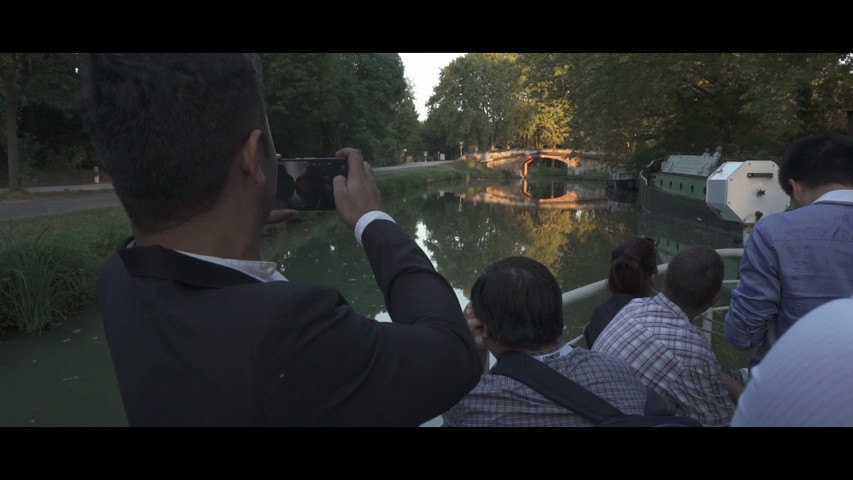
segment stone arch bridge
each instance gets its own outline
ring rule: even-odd
[[[502,170],[523,178],[527,177],[530,163],[548,159],[566,164],[567,168],[567,176],[595,170],[608,170],[610,163],[604,158],[603,154],[592,152],[583,152],[571,149],[517,149],[513,150],[490,151],[473,154],[467,154],[463,157],[467,159],[475,158],[488,167]]]

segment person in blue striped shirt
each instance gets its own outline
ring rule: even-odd
[[[744,245],[744,250],[739,267],[739,283],[732,292],[729,312],[725,319],[725,335],[735,348],[746,351],[757,347],[749,361],[750,370],[759,363],[776,341],[805,314],[828,301],[853,295],[853,136],[837,132],[807,135],[796,140],[788,147],[780,160],[777,182],[792,199],[793,210],[764,216],[754,226]]]

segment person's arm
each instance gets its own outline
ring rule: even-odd
[[[720,377],[722,382],[730,397],[736,405],[740,396],[743,392],[745,388],[743,384],[738,381],[725,371],[720,371]]]
[[[739,265],[739,283],[732,292],[729,310],[725,319],[725,335],[733,347],[740,350],[749,350],[762,342],[768,327],[768,322],[778,314],[780,299],[780,284],[778,266],[778,256],[770,241],[765,236],[760,222],[754,228],[744,246],[744,252]]]
[[[705,426],[728,426],[734,412],[736,404],[728,387],[723,380],[723,374],[712,352],[707,352],[710,356],[703,360],[698,358],[699,363],[688,365],[681,375],[682,379],[680,388],[682,397],[680,402],[687,415],[697,419]],[[729,376],[732,381],[735,380]]]
[[[342,378],[351,379],[354,384],[348,387],[347,400],[340,408],[342,417],[356,418],[361,425],[418,425],[439,415],[455,404],[477,384],[483,368],[483,361],[466,323],[456,293],[446,278],[439,274],[426,254],[384,211],[379,192],[369,166],[363,162],[359,150],[343,149],[337,153],[349,159],[348,177],[338,176],[333,179],[337,210],[343,222],[353,228],[365,214],[379,212],[383,214],[363,226],[360,239],[377,283],[383,295],[392,322],[367,321],[347,308],[335,325],[335,335],[348,338],[346,343],[336,345],[325,354],[335,354],[340,360],[329,365]]]

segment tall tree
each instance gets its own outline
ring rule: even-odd
[[[51,105],[69,106],[76,84],[76,77],[78,65],[78,58],[76,54],[64,53],[0,53],[0,75],[3,85],[6,143],[10,191],[18,191],[23,188],[21,171],[22,163],[19,139],[19,122],[21,109],[25,104],[40,101]]]
[[[516,123],[522,113],[524,103],[520,102],[522,74],[516,60],[518,54],[500,53],[470,53],[454,60],[441,71],[439,82],[427,104],[428,111],[444,132],[446,144],[455,144],[462,140],[469,150],[474,148],[487,149],[497,145],[508,146],[517,135]]]
[[[264,65],[265,89],[272,129],[277,148],[283,156],[328,156],[339,148],[348,145],[360,148],[370,162],[377,166],[398,162],[399,146],[410,142],[417,134],[419,126],[410,87],[405,79],[402,61],[397,53],[266,53],[261,56]]]
[[[410,141],[419,128],[419,124],[410,86],[404,75],[404,66],[398,53],[349,53],[341,56],[346,92],[342,101],[347,120],[343,123],[343,140],[354,145],[360,145],[370,161],[376,165],[395,164],[398,146]]]
[[[755,131],[764,138],[764,146],[770,153],[779,154],[778,148],[787,144],[792,138],[815,131],[837,130],[846,120],[846,110],[853,107],[853,56],[845,53],[766,53],[741,56],[741,71],[749,72],[746,80],[749,85],[745,95],[746,101],[742,108],[756,119]]]
[[[562,54],[548,53],[527,53],[519,55],[518,61],[523,73],[522,98],[524,102],[523,113],[517,122],[518,138],[514,143],[527,148],[553,148],[563,144],[569,136],[569,121],[571,117],[571,105],[566,94],[565,79],[569,67],[561,58]]]
[[[571,120],[573,142],[577,145],[625,154],[659,154],[665,151],[701,151],[705,146],[724,145],[727,152],[748,155],[778,153],[779,147],[803,132],[825,129],[837,124],[842,106],[852,104],[853,79],[847,54],[673,53],[608,53],[604,54],[572,53],[566,59],[571,65],[568,86],[568,98],[576,110]]]
[[[338,141],[338,123],[342,109],[342,75],[339,55],[331,53],[265,53],[261,55],[264,72],[264,85],[271,128],[277,150],[285,157],[302,156],[328,156],[332,154],[327,146]]]

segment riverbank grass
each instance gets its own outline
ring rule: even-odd
[[[41,334],[52,325],[60,323],[69,315],[82,311],[93,304],[97,268],[122,239],[130,235],[130,224],[120,206],[110,208],[12,221],[0,228],[0,333],[16,330],[32,334]]]
[[[87,251],[85,246],[75,243],[70,235],[38,237],[34,240],[13,238],[6,241],[0,249],[0,334],[8,327],[32,334],[40,334],[52,323],[63,320],[68,314],[78,312],[92,303],[94,274],[97,259]]]

